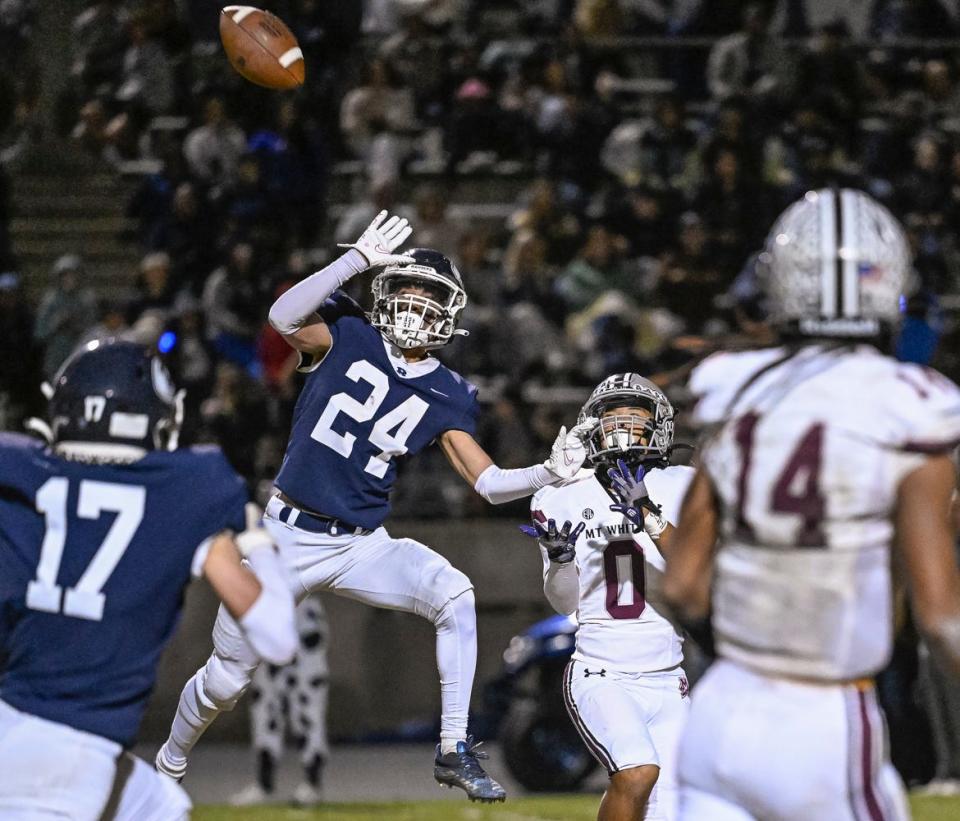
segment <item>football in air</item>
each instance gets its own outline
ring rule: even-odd
[[[229,60],[234,69],[246,79],[255,84],[272,89],[290,89],[304,84],[305,70],[303,55],[295,37],[283,21],[269,12],[251,6],[231,5],[221,9],[219,29],[221,40]]]

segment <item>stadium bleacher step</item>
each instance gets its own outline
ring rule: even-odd
[[[50,283],[52,265],[61,254],[78,253],[84,258],[85,281],[103,295],[130,288],[136,278],[139,255],[137,244],[133,240],[136,223],[125,216],[125,210],[136,184],[98,166],[89,168],[81,164],[77,169],[51,167],[48,173],[22,173],[13,179],[15,214],[10,226],[13,246],[28,292],[38,296]]]

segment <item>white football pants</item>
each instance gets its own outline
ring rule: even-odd
[[[5,821],[157,821],[177,821],[188,818],[191,804],[185,792],[176,784],[160,775],[144,762],[122,752],[119,744],[104,738],[21,712],[0,700],[0,817]]]
[[[677,788],[676,761],[678,744],[689,711],[688,684],[682,669],[656,673],[630,673],[613,671],[596,664],[588,664],[574,660],[569,663],[564,674],[564,697],[568,712],[585,745],[610,774],[643,765],[658,765],[660,773],[650,797],[644,817],[648,821],[677,821]]]
[[[679,747],[680,821],[895,821],[910,819],[902,784],[889,761],[884,720],[872,686],[810,684],[764,676],[722,659],[709,669],[694,691],[691,713]]]
[[[437,629],[437,659],[441,682],[441,739],[453,740],[465,737],[476,658],[476,620],[471,582],[440,555],[413,539],[392,539],[383,527],[363,536],[316,534],[280,521],[277,516],[284,505],[275,497],[267,506],[263,523],[279,549],[298,601],[311,592],[331,592],[377,607],[414,613],[431,621]],[[213,632],[214,652],[206,664],[185,684],[168,740],[161,750],[161,756],[174,767],[182,767],[193,746],[221,710],[231,710],[249,685],[259,661],[235,622],[221,606]]]

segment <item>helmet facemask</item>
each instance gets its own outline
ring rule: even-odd
[[[673,409],[665,395],[653,385],[635,375],[624,375],[610,378],[601,383],[581,410],[580,421],[583,422],[592,417],[599,420],[587,437],[587,461],[595,468],[614,466],[619,459],[631,465],[657,463],[664,464],[669,457],[674,436]]]
[[[456,332],[459,316],[466,304],[466,295],[463,290],[428,266],[406,265],[387,268],[373,280],[374,302],[371,321],[387,339],[401,349],[425,348],[429,349],[442,347],[450,341]]]

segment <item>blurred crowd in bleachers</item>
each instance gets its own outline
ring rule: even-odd
[[[135,290],[94,293],[85,285],[81,258],[61,258],[39,305],[25,306],[12,259],[0,279],[0,345],[23,354],[0,364],[0,389],[27,408],[40,370],[49,376],[80,340],[126,332],[160,342],[190,398],[185,439],[217,439],[255,487],[266,489],[278,463],[299,381],[289,349],[265,324],[267,309],[279,291],[323,264],[339,242],[353,241],[381,207],[410,217],[416,244],[436,247],[456,259],[471,299],[464,323],[472,337],[455,342],[441,357],[481,385],[487,407],[480,438],[506,468],[537,461],[593,383],[612,371],[634,369],[678,385],[686,366],[705,350],[767,337],[754,279],[755,256],[776,213],[807,189],[829,185],[857,185],[887,203],[908,227],[921,289],[909,303],[903,356],[930,359],[956,378],[960,354],[952,313],[960,306],[960,43],[958,22],[938,0],[873,0],[866,36],[854,39],[843,16],[812,29],[803,0],[749,3],[726,0],[368,0],[363,3],[281,0],[267,4],[292,27],[305,53],[308,83],[294,94],[265,91],[242,80],[226,66],[216,31],[221,0],[98,0],[73,20],[70,86],[59,96],[55,127],[76,147],[137,182],[128,207],[141,260]],[[398,494],[398,510],[440,515],[481,510],[432,454],[419,460],[418,477]],[[28,39],[32,0],[0,0],[0,60],[15,59],[2,42]],[[0,127],[3,123],[3,82],[25,82],[5,71],[0,86]],[[350,286],[364,300],[368,276]]]

